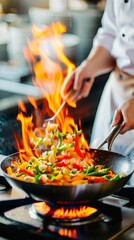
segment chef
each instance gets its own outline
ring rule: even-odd
[[[72,72],[70,76],[65,79],[61,90],[61,94],[63,98],[72,86],[75,90],[79,90],[79,94],[75,98],[76,101],[84,97],[87,97],[94,82],[96,76],[103,74],[110,71],[111,73],[109,78],[105,86],[98,108],[96,115],[92,132],[90,146],[95,149],[107,136],[111,130],[111,125],[113,126],[122,121],[124,125],[121,133],[114,142],[111,150],[128,156],[134,160],[134,13],[134,0],[107,0],[104,13],[102,19],[102,27],[98,31],[93,41],[93,47],[87,58]],[[83,79],[90,79],[90,81],[86,81]]]

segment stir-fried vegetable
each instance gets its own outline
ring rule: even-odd
[[[106,168],[104,165],[100,165],[95,162],[91,155],[89,151],[82,147],[82,144],[80,140],[80,136],[83,131],[77,131],[75,130],[73,134],[60,132],[57,124],[51,124],[49,122],[45,130],[45,137],[40,137],[36,136],[32,141],[33,146],[38,149],[42,149],[39,157],[31,156],[28,161],[22,161],[19,159],[16,161],[13,160],[10,167],[7,168],[7,173],[11,176],[21,180],[35,183],[48,184],[64,185],[73,184],[71,185],[104,182],[115,180],[117,180],[123,176],[122,174],[115,174],[110,168]]]

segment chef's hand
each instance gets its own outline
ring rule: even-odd
[[[93,48],[90,53],[86,60],[82,62],[80,66],[75,69],[71,74],[71,75],[66,78],[61,89],[61,97],[66,100],[67,93],[72,89],[76,90],[75,91],[75,98],[73,98],[74,102],[84,97],[87,97],[90,91],[94,81],[95,77],[104,73],[111,71],[115,66],[115,60],[111,55],[104,47],[100,46]],[[88,82],[87,79],[91,79]]]
[[[120,133],[123,134],[128,131],[134,129],[134,98],[130,98],[132,99],[127,100],[125,103],[115,110],[114,116],[113,119],[112,126],[114,126],[121,122],[123,122],[123,127]]]
[[[71,75],[66,78],[62,86],[61,91],[61,97],[64,99],[66,99],[67,94],[73,87],[74,91],[74,95],[72,98],[75,102],[81,99],[82,98],[87,97],[94,81],[94,76],[91,74],[90,67],[91,69],[90,64],[88,60],[86,60],[82,62],[80,66],[75,69],[71,74]]]

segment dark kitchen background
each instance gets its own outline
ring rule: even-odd
[[[10,154],[16,151],[14,140],[14,131],[20,133],[20,129],[17,121],[16,120],[16,116],[18,112],[18,100],[20,99],[25,102],[30,112],[31,110],[28,104],[27,96],[32,94],[40,104],[41,96],[39,89],[38,89],[32,85],[32,81],[31,70],[23,54],[23,48],[27,43],[27,38],[31,37],[31,33],[32,25],[34,24],[38,26],[48,25],[55,21],[59,21],[65,24],[67,28],[67,33],[70,34],[76,35],[79,40],[73,47],[71,41],[70,44],[71,52],[68,51],[68,56],[75,64],[77,66],[86,58],[92,46],[93,39],[98,29],[101,25],[101,20],[105,5],[105,1],[89,0],[90,1],[82,0],[6,0],[0,0],[0,153],[5,155]],[[89,140],[96,111],[101,94],[108,77],[108,73],[104,75],[99,76],[88,97],[78,102],[77,109],[73,109],[69,108],[70,113],[76,120],[81,119],[82,123],[82,128],[85,133],[86,138]]]

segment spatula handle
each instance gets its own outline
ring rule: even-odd
[[[101,143],[97,149],[101,149],[102,146],[106,143],[108,143],[108,151],[111,151],[112,145],[114,141],[117,136],[121,131],[123,127],[123,123],[119,124],[117,124],[117,125],[113,127],[111,131],[105,140]]]

